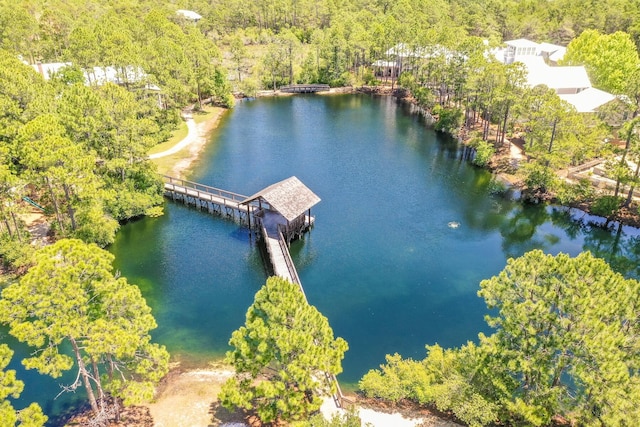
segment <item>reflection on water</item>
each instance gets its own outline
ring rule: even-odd
[[[212,143],[189,179],[248,195],[294,174],[323,200],[313,210],[317,225],[290,248],[309,301],[328,317],[336,335],[344,337],[350,344],[340,381],[353,385],[366,371],[384,362],[384,354],[398,352],[406,357],[423,358],[425,344],[460,345],[488,329],[482,319],[487,310],[476,294],[480,281],[500,272],[508,259],[538,247],[549,253],[565,252],[574,255],[586,249],[606,259],[623,274],[637,276],[640,247],[637,235],[624,228],[608,231],[574,220],[580,213],[542,206],[524,206],[505,197],[491,196],[491,175],[460,160],[456,141],[441,138],[425,127],[422,118],[406,114],[392,99],[363,96],[300,96],[242,102],[223,119]],[[142,290],[159,324],[153,338],[166,345],[176,360],[197,366],[224,355],[231,332],[241,326],[247,309],[266,276],[258,246],[248,233],[236,224],[181,205],[168,203],[164,217],[146,219],[125,225],[111,249],[116,256],[117,268]],[[56,385],[29,375],[24,400],[50,401]]]

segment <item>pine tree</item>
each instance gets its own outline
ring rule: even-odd
[[[233,332],[230,343],[235,349],[227,353],[227,361],[235,367],[236,373],[222,388],[220,399],[225,407],[241,407],[247,409],[255,409],[263,422],[306,418],[320,407],[323,396],[331,396],[335,391],[333,382],[326,380],[326,375],[336,375],[342,371],[341,361],[348,346],[342,338],[335,338],[327,320],[316,308],[308,304],[298,286],[278,277],[272,277],[256,295],[254,302],[247,312],[245,326]]]

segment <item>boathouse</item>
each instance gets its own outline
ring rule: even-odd
[[[287,243],[299,236],[312,225],[311,208],[319,202],[320,198],[306,187],[297,177],[293,176],[267,187],[244,200],[239,204],[247,204],[257,201],[259,208],[254,214],[254,218],[259,218],[268,234],[277,234],[280,230]]]

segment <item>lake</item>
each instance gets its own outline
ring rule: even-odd
[[[383,363],[385,354],[398,352],[406,357],[423,358],[425,344],[456,346],[477,338],[479,332],[490,332],[483,319],[488,309],[476,294],[481,280],[501,272],[507,259],[537,248],[549,253],[563,252],[575,255],[587,249],[604,258],[627,276],[637,277],[640,253],[636,229],[621,227],[609,232],[589,223],[598,219],[560,208],[525,205],[506,196],[494,195],[491,174],[461,160],[457,141],[435,134],[422,120],[393,98],[362,95],[300,96],[243,101],[223,117],[209,145],[187,179],[247,195],[294,174],[323,200],[311,210],[316,219],[314,228],[290,248],[309,301],[327,317],[336,334],[350,343],[339,379],[347,388],[354,388],[361,375]],[[160,326],[153,333],[155,340],[167,346],[173,358],[188,366],[201,366],[224,355],[232,331],[243,325],[245,312],[268,275],[258,246],[249,232],[234,222],[168,201],[164,216],[125,224],[110,249],[116,256],[116,266],[129,281],[140,286]],[[39,400],[51,414],[63,407],[64,399],[53,403],[49,397],[56,381],[29,372],[23,401]]]

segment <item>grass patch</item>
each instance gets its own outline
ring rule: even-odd
[[[198,111],[194,111],[192,115],[195,123],[198,124],[202,123],[210,119],[215,113],[219,112],[223,108],[204,105],[202,110]]]
[[[188,132],[188,128],[185,122],[181,120],[179,124],[177,129],[173,131],[172,136],[166,141],[162,143],[155,146],[149,150],[148,154],[155,154],[169,149],[180,142],[187,136]]]
[[[177,155],[171,155],[173,156],[168,156],[156,159],[151,160],[156,166],[158,173],[164,175],[171,175],[170,171],[175,164],[178,159],[173,158]]]

